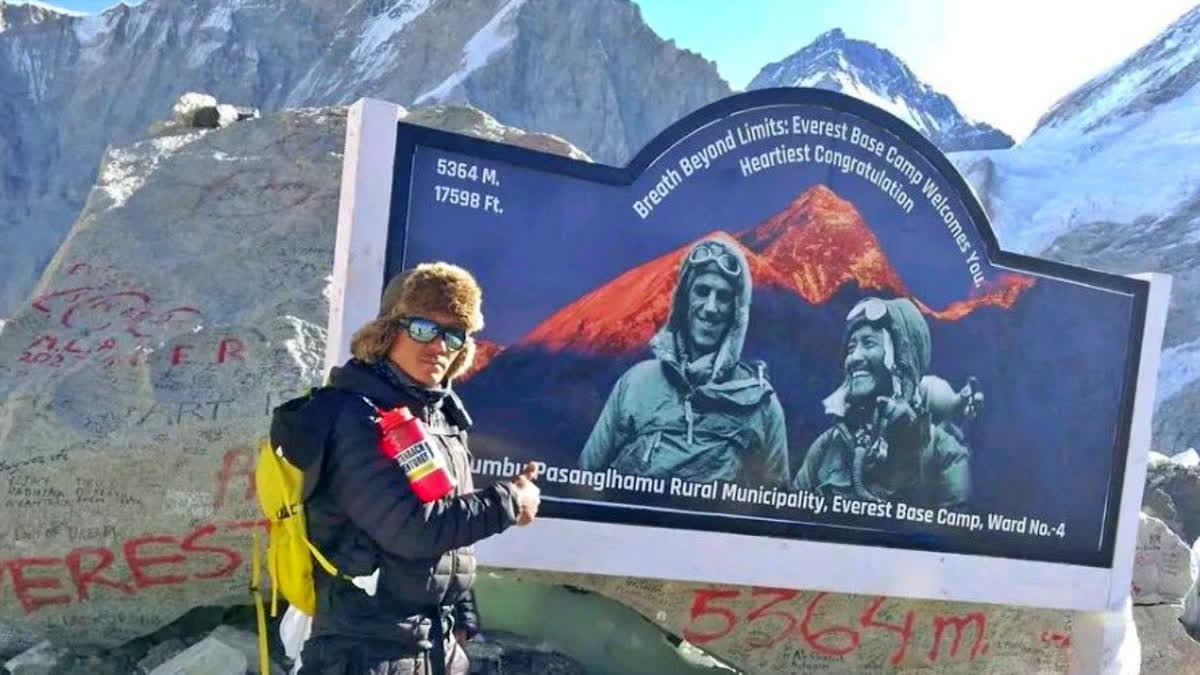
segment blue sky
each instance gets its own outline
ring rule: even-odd
[[[924,81],[952,98],[964,115],[991,123],[1020,140],[1030,132],[1038,119],[1053,103],[1090,78],[1119,62],[1162,31],[1167,25],[1196,4],[1196,0],[1007,0],[1003,3],[954,0],[636,0],[650,28],[711,60],[733,88],[742,90],[762,66],[796,52],[821,33],[840,26],[850,38],[868,40],[895,53]],[[111,6],[117,0],[63,0],[52,4],[77,11],[95,12]]]

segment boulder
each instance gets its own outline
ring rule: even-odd
[[[149,675],[228,675],[246,673],[248,666],[248,659],[239,649],[230,646],[215,637],[208,637],[193,645],[152,670]]]
[[[1139,513],[1139,528],[1134,562],[1132,586],[1131,590],[1134,604],[1141,605],[1172,603],[1181,603],[1195,583],[1197,576],[1197,567],[1190,548],[1162,520]]]
[[[1143,509],[1146,513],[1164,520],[1185,541],[1193,541],[1200,536],[1200,466],[1182,464],[1175,461],[1150,463],[1147,468]]]
[[[70,655],[70,651],[49,641],[43,641],[26,651],[8,660],[4,665],[6,672],[12,675],[49,675],[62,669]]]
[[[1141,641],[1141,672],[1150,675],[1160,674],[1169,675],[1188,673],[1200,673],[1200,645],[1188,635],[1179,619],[1179,607],[1174,605],[1158,605],[1154,606],[1137,606],[1133,608],[1134,618]]]
[[[1183,611],[1179,619],[1187,632],[1194,638],[1200,638],[1200,575],[1196,580],[1183,601]],[[1200,538],[1193,543],[1191,550],[1193,561],[1200,562]]]
[[[475,675],[504,675],[508,673],[536,673],[540,675],[584,675],[588,672],[584,667],[549,644],[518,635],[499,631],[488,632],[485,639],[468,642],[466,648],[470,661],[470,674]]]

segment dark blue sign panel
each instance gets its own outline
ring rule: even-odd
[[[791,89],[739,95],[697,111],[653,140],[625,169],[598,165],[400,124],[385,275],[422,260],[448,260],[472,270],[484,289],[486,323],[475,368],[455,385],[476,420],[471,440],[478,484],[513,474],[529,459],[543,464],[544,516],[1103,566],[1111,563],[1149,284],[1002,252],[972,192],[944,156],[911,128],[876,108],[831,92]]]

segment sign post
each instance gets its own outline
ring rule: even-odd
[[[416,261],[445,260],[471,269],[484,289],[484,320],[475,367],[454,385],[476,418],[472,438],[476,484],[511,476],[529,459],[540,463],[543,504],[539,524],[480,543],[481,560],[496,566],[1097,611],[1121,609],[1129,589],[1169,282],[1164,275],[1119,276],[1005,252],[966,183],[936,147],[898,119],[861,101],[820,89],[773,89],[737,95],[700,109],[661,133],[625,167],[604,166],[397,122],[395,107],[361,100],[351,115],[333,288],[328,366],[346,359],[348,336],[376,310],[385,280]]]

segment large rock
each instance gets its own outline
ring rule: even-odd
[[[270,407],[322,380],[322,362],[346,116],[344,109],[304,109],[241,122],[220,130],[174,129],[167,135],[109,151],[84,212],[31,297],[0,334],[0,552],[0,621],[35,628],[58,642],[112,645],[153,631],[195,606],[246,602],[252,532],[262,533],[252,478],[253,450],[267,428]],[[438,107],[405,113],[408,120],[576,157],[585,155],[559,139],[503,126],[478,110]]]
[[[1142,673],[1149,675],[1171,675],[1187,673],[1200,673],[1200,644],[1190,637],[1179,620],[1179,608],[1172,605],[1138,606],[1133,608],[1134,616],[1141,642],[1142,660]]]
[[[1142,510],[1146,513],[1162,520],[1185,541],[1195,541],[1200,535],[1200,467],[1184,465],[1176,462],[1156,462],[1148,464]]]
[[[1189,634],[1194,638],[1200,639],[1200,577],[1199,575],[1183,601],[1183,611],[1179,619]],[[1193,542],[1191,550],[1194,561],[1200,562],[1200,538]]]
[[[186,649],[152,670],[149,675],[225,675],[246,673],[248,665],[247,657],[242,651],[214,637],[208,637]]]
[[[1197,576],[1197,563],[1193,558],[1191,550],[1164,522],[1140,512],[1138,536],[1134,564],[1131,590],[1134,604],[1141,605],[1182,603],[1195,583]]]

